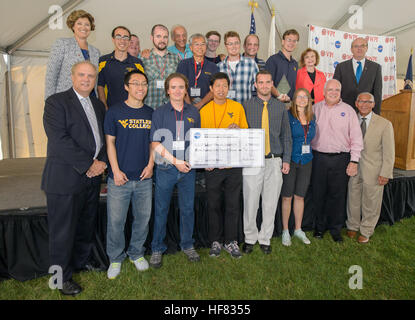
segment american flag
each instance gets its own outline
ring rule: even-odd
[[[256,32],[256,28],[254,16],[253,11],[251,14],[251,19],[250,30],[249,34],[255,34]]]

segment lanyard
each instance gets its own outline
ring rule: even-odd
[[[307,137],[309,129],[309,123],[308,120],[306,125],[302,125],[300,121],[300,123],[303,129],[305,138],[304,144],[307,144]],[[305,131],[305,126],[308,129],[306,130]]]
[[[201,63],[201,67],[199,72],[196,76],[197,68],[197,64],[194,58],[195,77],[195,89],[197,86],[197,82],[199,77],[200,77],[202,70],[204,62],[204,58]]]
[[[181,116],[180,123],[177,134],[176,135],[176,140],[179,140],[180,138],[181,125],[183,122],[183,113],[184,105],[181,111]],[[176,125],[178,121],[177,118],[176,109],[174,108],[176,123]]]
[[[222,122],[226,112],[227,108],[227,100],[225,104],[225,109],[223,113],[220,121],[218,126],[216,126],[216,104],[214,101],[214,124],[215,128],[220,128],[220,126]]]
[[[165,59],[164,65],[163,69],[160,68],[157,62],[157,60],[154,54],[153,56],[154,60],[158,69],[159,69],[160,73],[161,80],[162,79],[164,78],[164,74],[166,67],[167,63],[167,59]]]

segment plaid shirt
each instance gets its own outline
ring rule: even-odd
[[[231,81],[230,90],[236,90],[236,95],[234,100],[240,103],[251,98],[252,94],[252,91],[255,91],[254,83],[255,81],[255,77],[259,70],[255,60],[248,58],[244,57],[240,54],[240,59],[236,67],[235,73],[233,72],[228,63],[228,56],[224,60],[217,64],[220,72],[227,73]]]
[[[157,88],[157,80],[164,80],[172,73],[176,72],[177,66],[180,60],[178,56],[169,52],[167,52],[165,56],[162,57],[157,54],[156,55],[152,49],[149,58],[140,58],[142,59],[146,75],[147,75],[149,83],[147,96],[145,100],[145,103],[154,109],[168,102],[169,100],[165,93],[165,89]]]

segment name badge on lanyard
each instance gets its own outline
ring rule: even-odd
[[[201,95],[201,88],[196,88],[192,87],[190,90],[190,93],[191,97],[200,97]]]
[[[310,144],[307,144],[307,137],[309,129],[309,124],[308,121],[305,129],[305,125],[302,125],[303,131],[304,131],[304,135],[305,139],[303,144],[302,147],[302,155],[306,154],[310,154],[311,153],[311,149]]]
[[[172,149],[175,151],[181,151],[185,150],[185,143],[184,139],[182,140],[180,140],[180,134],[182,126],[184,127],[183,117],[184,105],[183,108],[181,111],[181,118],[179,122],[178,120],[176,110],[174,110],[175,114],[176,124],[176,139],[177,140],[173,141]]]
[[[164,65],[162,69],[158,64],[157,60],[154,55],[153,57],[154,61],[156,65],[160,72],[160,77],[163,78],[164,78],[164,76],[167,64],[167,59],[165,59]],[[159,89],[164,89],[164,80],[162,80],[158,79],[157,81],[156,79],[156,88]]]
[[[181,151],[185,150],[185,141],[181,140],[182,141],[173,141],[173,147],[172,149],[176,151]]]
[[[233,90],[229,90],[228,93],[227,98],[230,99],[235,99],[236,95],[236,91],[232,89]]]
[[[197,73],[197,64],[195,60],[194,58],[195,81],[194,87],[191,87],[190,94],[191,97],[200,97],[201,95],[201,88],[198,88],[197,85],[198,80],[202,72],[204,61],[203,59],[200,66],[200,67],[199,73]]]

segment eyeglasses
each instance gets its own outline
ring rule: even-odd
[[[113,37],[117,40],[130,40],[130,36],[122,36],[117,34],[118,35],[116,35]]]
[[[240,45],[240,42],[230,42],[226,43],[226,46],[236,46]]]
[[[374,101],[366,100],[357,100],[358,103],[365,104],[370,104],[374,103]]]
[[[133,85],[131,86],[142,87],[148,87],[148,83],[146,82],[141,83],[137,82],[130,82],[127,84]]]

